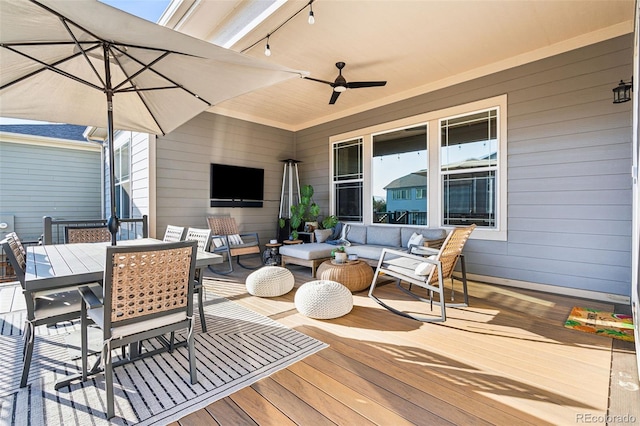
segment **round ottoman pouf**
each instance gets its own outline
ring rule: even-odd
[[[318,319],[330,319],[340,317],[347,314],[352,310],[353,304],[353,297],[350,290],[343,285],[337,282],[328,280],[316,280],[304,284],[298,288],[294,298],[294,303],[297,310],[302,314],[308,317]]]
[[[293,274],[284,267],[274,266],[265,266],[249,274],[246,280],[246,287],[248,292],[252,295],[262,297],[274,297],[284,295],[293,289],[295,281]]]

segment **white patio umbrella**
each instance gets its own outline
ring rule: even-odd
[[[109,227],[114,245],[118,224],[115,206],[113,131],[117,129],[164,135],[213,105],[244,93],[308,74],[231,51],[144,20],[94,0],[55,1],[0,0],[0,116],[107,128],[109,153],[111,201]]]

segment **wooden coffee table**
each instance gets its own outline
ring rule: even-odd
[[[371,266],[365,262],[360,260],[351,261],[341,264],[336,263],[332,260],[327,260],[318,266],[316,274],[317,279],[324,280],[329,280],[339,282],[353,292],[364,290],[370,286],[373,278],[373,270]]]

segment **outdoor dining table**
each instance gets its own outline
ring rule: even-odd
[[[25,279],[25,289],[32,292],[84,284],[94,282],[101,282],[103,278],[106,256],[106,249],[111,243],[80,243],[76,244],[63,244],[32,246],[27,247]],[[222,263],[223,259],[221,255],[207,252],[197,251],[196,268],[200,269],[215,264]],[[162,243],[161,240],[150,238],[118,241],[118,245],[125,246]]]

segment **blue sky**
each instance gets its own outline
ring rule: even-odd
[[[100,0],[101,2],[117,8],[155,23],[160,17],[170,2],[170,0]]]

